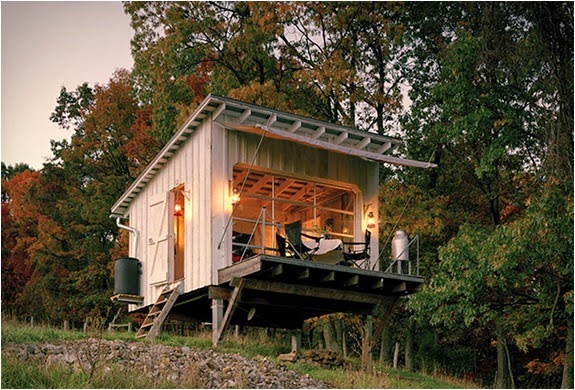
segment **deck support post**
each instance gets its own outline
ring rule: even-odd
[[[244,284],[244,279],[238,278],[233,278],[231,285],[235,287],[233,291],[226,310],[223,316],[223,318],[218,325],[216,338],[215,342],[216,344],[220,341],[221,336],[227,327],[229,325],[236,308],[240,300]]]
[[[291,353],[298,353],[301,349],[301,345],[302,333],[301,329],[300,329],[293,331],[291,334]]]
[[[219,339],[219,329],[223,319],[223,308],[224,304],[222,299],[212,299],[212,337],[213,347],[217,347]]]

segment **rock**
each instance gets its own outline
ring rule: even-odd
[[[48,365],[61,365],[72,370],[90,370],[88,362],[100,362],[95,366],[104,374],[110,371],[110,364],[119,365],[150,379],[151,383],[188,383],[200,388],[327,388],[326,384],[271,362],[261,355],[249,360],[238,354],[221,353],[211,350],[203,350],[186,347],[181,348],[117,340],[113,341],[91,339],[57,344],[18,344],[10,343],[2,345],[3,354],[16,357],[23,362],[39,362]],[[307,353],[313,361],[321,361],[326,355],[330,364],[338,360],[336,355]],[[284,355],[283,361],[293,361],[298,356],[292,353]]]

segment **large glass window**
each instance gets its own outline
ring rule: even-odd
[[[269,254],[277,254],[272,249],[277,247],[275,241],[276,233],[285,234],[283,228],[285,224],[301,220],[303,227],[303,231],[311,235],[324,234],[332,238],[338,238],[348,241],[354,238],[355,194],[350,188],[292,177],[284,176],[254,169],[247,175],[248,171],[247,167],[239,165],[234,168],[233,188],[241,191],[239,204],[235,208],[233,219],[233,232],[253,235],[250,244],[254,252],[261,253],[262,249]],[[245,179],[245,184],[242,188]]]

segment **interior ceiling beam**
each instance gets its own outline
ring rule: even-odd
[[[241,184],[246,176],[248,171],[247,170],[243,170],[239,172],[238,173],[234,179],[234,186],[237,186]]]
[[[255,193],[262,187],[270,181],[272,177],[269,175],[265,175],[258,180],[258,181],[248,188],[247,193]]]
[[[276,198],[278,197],[291,187],[295,182],[295,180],[291,179],[285,179],[285,181],[274,189],[274,195]]]

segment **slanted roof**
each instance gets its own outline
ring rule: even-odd
[[[211,115],[212,119],[228,129],[259,134],[266,132],[266,137],[282,139],[336,152],[356,156],[370,160],[399,165],[428,168],[436,165],[389,155],[402,143],[401,139],[355,129],[255,105],[213,95],[209,95],[204,100],[150,163],[112,207],[112,214],[123,215],[132,201],[161,168],[193,133],[205,119]]]

